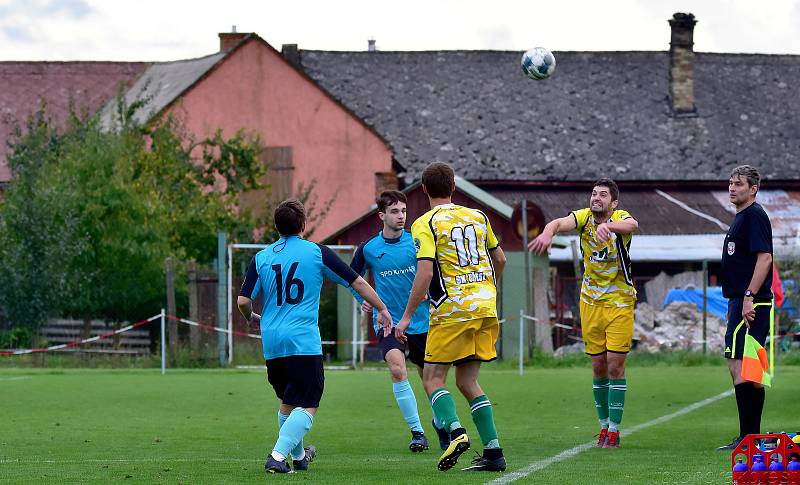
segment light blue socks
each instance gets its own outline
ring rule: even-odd
[[[412,431],[419,432],[423,431],[418,412],[417,403],[415,396],[408,380],[407,379],[393,384],[393,390],[398,405],[405,420]]]
[[[278,411],[279,431],[279,436],[277,441],[273,450],[285,457],[293,456],[296,460],[304,455],[303,444],[303,439],[313,424],[313,416],[304,409],[297,407],[287,416]]]

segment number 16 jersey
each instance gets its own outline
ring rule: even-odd
[[[322,355],[322,350],[318,321],[320,297],[324,277],[346,287],[359,276],[329,248],[294,236],[285,236],[257,253],[250,264],[239,295],[252,299],[261,296],[263,305],[260,329],[265,360],[296,355]]]
[[[450,323],[497,316],[495,275],[489,251],[498,247],[498,241],[484,212],[450,203],[437,206],[418,218],[412,225],[412,235],[417,251],[417,259],[427,259],[433,262],[433,276],[429,289],[431,325]]]

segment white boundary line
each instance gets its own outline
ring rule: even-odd
[[[9,381],[22,380],[29,379],[32,377],[30,376],[19,376],[15,377],[0,377],[0,381]]]
[[[542,469],[556,462],[561,461],[575,456],[596,446],[596,442],[592,441],[561,452],[557,455],[534,462],[523,468],[507,474],[485,483],[488,485],[503,485],[526,477],[534,472]],[[621,432],[621,437],[627,436],[639,431],[671,420],[708,405],[733,394],[734,390],[730,389],[717,395],[689,405],[673,413],[659,417],[647,422],[632,427]]]

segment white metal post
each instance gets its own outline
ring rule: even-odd
[[[524,357],[524,348],[523,344],[524,338],[524,309],[520,309],[519,312],[519,374],[521,377],[524,373],[524,363],[523,361]]]
[[[161,312],[161,329],[160,327],[161,335],[161,372],[163,376],[165,374],[166,366],[166,333],[165,328],[166,324],[165,311],[162,307]]]
[[[228,263],[227,274],[227,283],[226,288],[227,292],[226,297],[227,302],[228,340],[228,363],[231,364],[233,359],[233,344],[232,301],[231,293],[232,281],[232,250],[231,245],[228,245],[227,250],[227,259]]]

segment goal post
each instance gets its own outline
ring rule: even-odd
[[[323,341],[323,346],[335,345],[339,349],[348,348],[352,367],[356,368],[359,362],[359,345],[364,344],[366,335],[363,339],[359,337],[359,317],[360,311],[356,302],[349,294],[348,290],[337,285],[337,337],[332,341]],[[236,251],[258,251],[270,245],[264,244],[231,243],[227,247],[227,313],[226,317],[227,325],[227,363],[232,364],[234,355],[233,340],[234,303],[238,290],[233,287],[234,267],[234,259]],[[355,253],[356,245],[326,245],[327,247],[348,259]],[[340,339],[348,327],[350,331],[349,339]],[[349,305],[342,305],[342,301],[346,302],[349,295]]]

